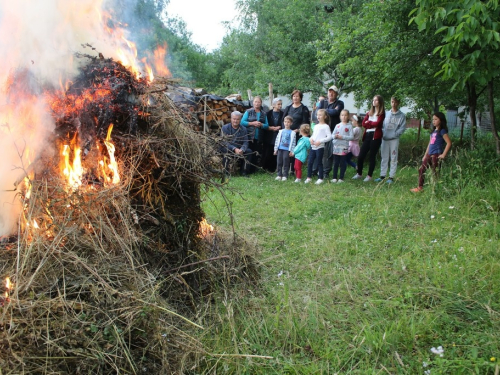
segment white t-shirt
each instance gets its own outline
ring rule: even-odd
[[[311,136],[311,140],[314,142],[319,141],[322,143],[318,146],[315,146],[312,142],[311,145],[312,150],[316,150],[322,148],[324,148],[324,143],[329,141],[332,140],[332,136],[329,125],[325,124],[316,124],[313,131],[313,135]]]

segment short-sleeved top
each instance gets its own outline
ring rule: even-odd
[[[430,138],[429,151],[429,155],[441,154],[444,150],[445,146],[446,143],[443,136],[449,132],[445,129],[442,129],[439,131],[436,130],[431,133]]]
[[[277,148],[280,150],[284,150],[288,151],[290,146],[292,129],[283,129],[282,132],[280,143],[279,147]]]

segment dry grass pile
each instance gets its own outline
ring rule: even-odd
[[[209,230],[204,235],[199,231],[203,215],[200,205],[200,187],[211,186],[213,142],[183,125],[183,119],[165,93],[169,81],[160,80],[137,95],[134,109],[137,114],[137,122],[132,125],[126,111],[113,120],[116,125],[112,136],[121,173],[121,182],[111,187],[90,171],[83,186],[75,190],[68,189],[60,177],[57,159],[48,154],[37,160],[30,177],[31,194],[28,198],[28,189],[19,187],[18,197],[23,205],[18,234],[0,241],[0,278],[12,280],[0,300],[0,374],[48,374],[181,373],[195,364],[195,357],[204,350],[195,338],[201,313],[196,306],[199,296],[211,293],[215,285],[246,277],[254,272],[250,259],[241,254],[231,236],[221,236]],[[94,147],[89,146],[87,162],[91,160]],[[65,122],[75,124],[74,118]]]

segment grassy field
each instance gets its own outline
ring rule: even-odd
[[[274,181],[274,176],[262,173],[247,178],[235,177],[230,180],[226,193],[230,199],[237,233],[256,245],[259,250],[255,256],[261,276],[257,284],[238,285],[229,291],[221,291],[206,318],[206,328],[199,338],[209,353],[202,358],[203,369],[195,373],[225,374],[498,374],[497,362],[500,358],[500,280],[499,239],[500,184],[498,160],[488,163],[473,153],[455,151],[443,167],[439,183],[429,181],[423,193],[415,194],[408,192],[417,182],[416,162],[399,170],[396,182],[392,185],[353,181],[354,169],[348,169],[345,184],[308,185]],[[206,196],[204,207],[209,222],[220,228],[231,229],[229,213],[219,192],[211,191]]]

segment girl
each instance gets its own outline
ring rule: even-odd
[[[445,158],[451,147],[451,140],[448,135],[447,122],[445,115],[441,112],[435,112],[432,121],[435,129],[430,136],[430,141],[428,145],[424,156],[422,160],[422,164],[419,170],[419,176],[418,187],[411,189],[412,192],[423,192],[424,178],[426,170],[430,164],[435,175],[436,173],[436,168],[441,160]]]
[[[290,152],[294,149],[296,142],[296,134],[291,128],[293,120],[290,116],[286,116],[284,120],[284,124],[285,128],[279,131],[275,142],[274,151],[274,155],[277,155],[277,175],[276,180],[286,181],[287,179],[290,167]]]
[[[316,182],[317,185],[323,183],[323,162],[324,144],[332,139],[332,135],[330,130],[328,114],[325,109],[319,109],[317,112],[318,124],[315,125],[312,137],[310,139],[311,148],[310,157],[308,163],[308,169],[306,183],[310,183],[312,179],[313,168],[315,160],[317,159],[318,174],[319,178]]]
[[[353,156],[357,157],[359,155],[360,149],[359,145],[359,141],[361,137],[361,130],[358,117],[355,115],[352,116],[353,134],[353,139],[349,143],[349,151],[346,157],[346,164],[347,164],[356,169],[357,168],[356,164],[351,160]]]
[[[295,157],[295,162],[294,167],[296,176],[295,183],[300,183],[302,176],[302,167],[306,160],[308,151],[311,147],[309,138],[310,134],[310,128],[309,124],[302,124],[300,128],[300,133],[301,137],[296,146],[293,150],[293,152],[290,152],[290,157]]]
[[[369,154],[369,168],[367,176],[364,180],[364,182],[372,181],[372,177],[375,167],[377,154],[380,148],[382,140],[382,128],[385,115],[385,110],[383,98],[379,95],[376,95],[373,99],[371,109],[366,115],[362,122],[362,125],[366,130],[363,136],[363,141],[358,158],[357,173],[352,179],[361,179],[362,177],[363,166],[365,157]]]
[[[332,183],[342,183],[344,178],[346,167],[346,157],[348,153],[349,143],[353,138],[353,130],[352,126],[349,122],[349,111],[345,109],[342,110],[340,115],[341,123],[337,124],[332,134],[333,139],[332,143],[334,162]],[[339,164],[340,166],[340,179],[337,180]]]

